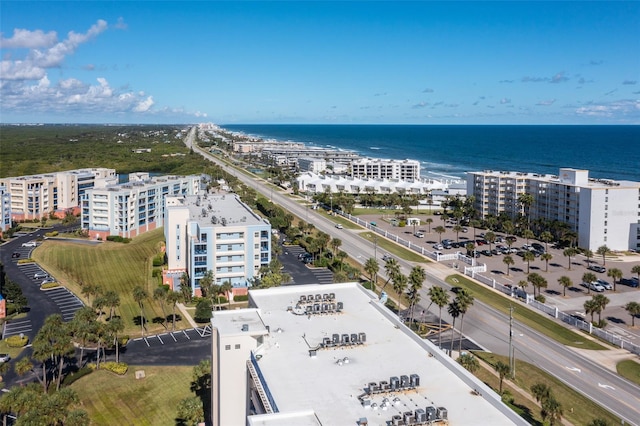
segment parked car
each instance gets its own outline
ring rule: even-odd
[[[40,285],[44,285],[50,283],[54,283],[57,281],[54,278],[50,277],[48,277],[43,280]]]
[[[437,243],[432,246],[435,250],[441,250],[443,249],[443,245],[439,243]]]
[[[537,251],[541,253],[545,253],[545,248],[542,244],[538,243],[532,243],[531,246]]]
[[[597,272],[602,273],[606,272],[606,268],[602,266],[598,265],[591,264],[586,268],[588,269]]]
[[[4,363],[9,361],[11,358],[9,354],[3,353],[5,354],[0,354],[0,363]]]
[[[414,232],[414,236],[418,238],[424,238],[424,233],[420,232],[416,232],[415,234]]]
[[[605,288],[597,282],[595,281],[590,283],[581,282],[581,286],[589,288],[591,290],[598,292],[604,292]]]
[[[603,288],[607,290],[611,290],[613,289],[612,285],[608,282],[602,279],[598,279],[596,282],[603,287]]]
[[[41,279],[48,278],[49,276],[49,274],[45,272],[38,272],[34,274],[33,278],[36,279]]]
[[[343,229],[343,225],[339,223],[334,226],[338,229]]]
[[[639,286],[639,282],[637,277],[635,277],[628,279],[624,279],[620,281],[621,284],[632,287],[633,288],[638,288]]]
[[[28,242],[22,243],[22,247],[36,247],[37,245],[37,243],[35,241],[32,241]]]
[[[12,254],[12,258],[18,258],[22,255],[18,252],[13,252]]]

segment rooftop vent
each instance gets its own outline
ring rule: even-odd
[[[249,325],[247,324],[242,324],[242,326],[241,330],[244,332],[248,331],[249,329]]]

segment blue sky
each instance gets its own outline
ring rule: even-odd
[[[1,122],[176,123],[212,122],[220,124],[245,123],[331,123],[496,124],[640,124],[640,2],[216,2],[124,1],[50,2],[4,1],[0,2],[1,55],[0,96]]]

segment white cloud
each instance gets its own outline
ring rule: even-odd
[[[140,101],[133,109],[134,112],[147,112],[153,106],[154,102],[152,96],[148,96],[145,100]]]
[[[608,103],[600,104],[594,104],[578,108],[575,112],[579,115],[592,116],[626,118],[630,117],[635,118],[640,118],[640,100],[619,100]]]
[[[14,29],[13,36],[9,38],[0,37],[0,48],[7,49],[25,48],[30,49],[51,47],[57,40],[57,34],[53,31],[46,33],[41,30],[31,31],[24,29]]]
[[[504,98],[500,99],[499,103],[502,104],[507,104],[511,103],[511,99],[507,98]]]
[[[540,101],[535,105],[542,106],[550,106],[554,104],[556,100],[557,99],[549,99],[551,100],[546,100]]]

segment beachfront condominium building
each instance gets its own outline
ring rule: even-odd
[[[86,190],[82,197],[81,204],[81,227],[88,231],[90,237],[104,239],[108,236],[112,235],[131,238],[164,225],[164,198],[169,195],[190,195],[199,193],[201,177],[196,175],[186,176],[174,176],[150,177],[148,173],[131,173],[127,183],[98,185],[94,188]]]
[[[0,185],[0,234],[1,234],[11,228],[12,221],[11,214],[11,194],[4,185]]]
[[[371,158],[354,159],[351,163],[351,176],[359,178],[386,179],[403,180],[408,181],[420,179],[420,162],[416,160],[399,160]]]
[[[165,219],[164,228],[168,268],[164,272],[163,281],[175,290],[180,289],[182,276],[186,273],[193,295],[201,295],[200,281],[209,270],[213,272],[215,284],[219,285],[229,282],[233,287],[234,295],[245,294],[253,278],[258,276],[262,266],[267,266],[271,259],[271,225],[255,213],[234,194],[206,194],[199,195],[165,197]]]
[[[505,405],[497,394],[429,340],[420,338],[384,306],[384,302],[357,283],[287,286],[249,291],[249,308],[212,312],[212,418],[208,419],[213,426],[236,425],[263,426],[274,425],[358,425],[379,426],[423,424],[486,425],[527,425],[526,421]]]
[[[305,157],[297,159],[297,167],[299,171],[304,172],[309,172],[317,174],[324,172],[327,168],[327,163],[325,159],[319,158],[312,158]]]
[[[5,186],[11,195],[11,215],[14,220],[39,219],[52,213],[59,217],[63,217],[67,211],[77,212],[81,196],[88,189],[93,187],[97,182],[115,179],[116,173],[115,169],[99,168],[80,169],[34,175],[4,178],[0,179],[0,185]]]
[[[530,221],[541,219],[566,223],[578,236],[578,246],[594,250],[604,245],[614,250],[640,249],[640,182],[589,178],[589,171],[569,168],[561,168],[558,175],[551,175],[517,172],[493,171],[471,172],[467,173],[467,193],[475,197],[474,206],[483,218],[490,214],[496,216],[502,212],[514,218],[519,214],[525,214],[524,208],[518,200],[522,194],[532,194],[533,202],[527,211]]]

